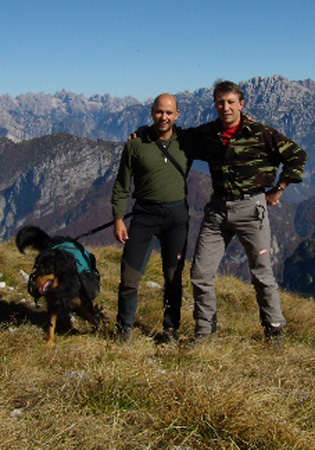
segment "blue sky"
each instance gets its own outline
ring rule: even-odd
[[[53,93],[62,89],[89,96],[96,94],[107,94],[120,97],[131,95],[142,101],[164,92],[175,93],[186,90],[193,91],[201,87],[210,87],[217,78],[230,79],[237,82],[257,76],[282,75],[292,80],[315,79],[315,0],[101,0],[0,0],[1,20],[0,55],[0,95],[8,93],[14,96],[29,92]]]

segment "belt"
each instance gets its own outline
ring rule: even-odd
[[[222,195],[214,192],[214,197],[224,201],[233,201],[250,199],[250,198],[264,193],[264,191],[257,191],[255,192],[248,193],[244,193],[237,195]]]
[[[155,206],[170,207],[174,207],[184,205],[186,204],[186,199],[184,199],[180,200],[171,202],[162,202],[146,200],[138,200],[136,201],[136,205],[143,206]]]

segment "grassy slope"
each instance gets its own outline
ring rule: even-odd
[[[0,448],[21,450],[76,449],[92,450],[159,449],[187,450],[212,449],[260,449],[271,450],[284,449],[309,450],[315,448],[314,423],[314,301],[282,293],[283,306],[288,322],[285,349],[280,353],[267,347],[263,342],[254,293],[252,287],[234,278],[219,278],[217,284],[219,305],[220,337],[216,342],[193,347],[188,344],[193,333],[192,306],[193,302],[189,278],[189,267],[186,267],[182,328],[183,343],[179,346],[156,346],[150,335],[161,330],[161,291],[145,285],[148,280],[163,284],[159,256],[154,254],[142,284],[139,316],[144,327],[137,330],[134,345],[121,345],[101,334],[91,334],[86,324],[77,319],[74,325],[83,332],[77,335],[58,335],[56,347],[50,351],[44,346],[43,319],[43,306],[35,312],[20,271],[30,272],[34,260],[31,253],[25,256],[19,254],[12,243],[0,244],[0,281],[4,281],[15,290],[0,289],[0,353],[1,357],[0,400]],[[102,291],[96,302],[110,315],[112,328],[114,323],[119,273],[120,250],[116,248],[95,249],[102,278]]]

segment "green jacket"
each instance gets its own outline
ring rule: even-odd
[[[113,190],[112,199],[113,215],[115,219],[119,218],[123,218],[132,188],[132,181],[134,185],[132,197],[139,201],[146,201],[154,203],[167,203],[182,200],[186,198],[186,182],[183,177],[173,163],[166,158],[156,143],[157,139],[153,127],[148,127],[144,137],[131,140],[126,143],[122,153],[119,169]],[[190,163],[187,157],[185,147],[179,143],[175,130],[169,141],[163,141],[168,146],[168,150],[180,164],[186,174],[188,173],[190,167]]]
[[[201,159],[208,162],[215,192],[222,195],[237,195],[256,192],[274,186],[277,172],[281,163],[283,165],[280,175],[280,181],[285,180],[295,183],[301,182],[303,178],[303,172],[306,161],[306,152],[292,141],[271,127],[249,119],[242,114],[242,128],[238,135],[230,141],[228,146],[224,147],[221,135],[222,131],[221,123],[218,119],[195,128],[183,129],[177,132],[191,150],[190,157],[194,159]]]

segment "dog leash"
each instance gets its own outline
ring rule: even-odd
[[[180,173],[183,177],[186,183],[187,174],[186,174],[181,166],[175,158],[169,153],[168,148],[165,144],[158,140],[156,142],[157,145],[165,156],[165,157],[169,159]],[[91,230],[85,233],[79,235],[75,238],[73,239],[76,240],[80,239],[83,237],[89,236],[94,234],[113,225],[114,224],[114,220],[113,220],[109,222]],[[132,216],[133,214],[131,211],[124,216],[124,220]]]
[[[81,238],[92,235],[96,233],[113,225],[114,225],[115,221],[113,220],[111,221],[93,229],[89,231],[79,235],[73,239],[76,240],[81,239]],[[133,214],[131,211],[124,216],[124,220],[127,219],[133,215]]]

